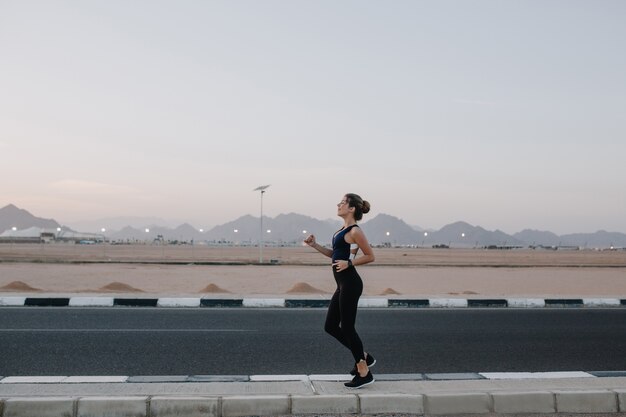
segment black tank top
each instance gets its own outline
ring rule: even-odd
[[[353,227],[359,227],[356,224],[340,230],[333,235],[332,243],[333,245],[332,261],[334,262],[338,260],[348,260],[350,257],[350,244],[345,241],[345,234],[349,232]]]

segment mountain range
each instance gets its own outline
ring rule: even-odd
[[[626,234],[617,232],[598,231],[594,233],[582,233],[558,235],[548,231],[526,230],[510,235],[499,230],[491,231],[461,221],[449,224],[438,230],[426,230],[416,226],[411,226],[399,218],[386,214],[380,214],[360,225],[372,245],[416,245],[420,246],[447,245],[453,247],[470,247],[503,246],[524,247],[531,246],[562,247],[566,246],[591,248],[626,247]],[[202,241],[232,243],[257,243],[262,232],[264,241],[269,242],[289,244],[298,244],[309,234],[315,234],[320,243],[329,244],[333,233],[341,227],[341,221],[333,219],[321,220],[295,213],[277,215],[273,218],[264,216],[262,230],[259,217],[246,215],[208,230],[199,230],[186,222],[174,228],[148,223],[142,226],[138,226],[142,220],[150,221],[156,218],[131,218],[135,224],[123,227],[118,230],[108,230],[104,233],[107,240],[152,240],[161,235],[165,240],[190,241]],[[39,218],[30,213],[11,204],[0,209],[0,234],[12,228],[25,229],[33,226],[48,229],[55,229],[61,227],[66,230],[73,230],[52,219]],[[79,230],[83,232],[100,232],[100,230]],[[122,224],[121,220],[117,219],[117,224]],[[112,220],[109,224],[115,224]]]
[[[38,227],[48,229],[55,229],[62,226],[59,223],[52,219],[39,218],[34,216],[26,210],[19,208],[12,204],[10,204],[0,209],[0,233],[15,227],[18,229],[24,229],[32,227]]]

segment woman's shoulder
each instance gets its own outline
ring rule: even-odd
[[[361,228],[360,228],[358,224],[354,224],[356,225],[352,225],[349,231],[350,234],[364,234]]]

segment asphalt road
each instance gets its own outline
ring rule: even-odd
[[[325,309],[241,309],[85,308],[27,308],[0,308],[0,376],[37,375],[239,375],[262,374],[327,374],[348,373],[353,363],[350,353],[323,331]],[[379,361],[373,371],[381,373],[572,371],[626,370],[626,309],[363,309],[359,311],[357,327],[366,347]]]

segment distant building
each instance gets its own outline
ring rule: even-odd
[[[0,243],[50,243],[55,241],[68,242],[72,242],[74,243],[86,240],[97,241],[104,241],[104,236],[99,234],[87,233],[82,233],[65,230],[58,231],[55,229],[47,229],[36,227],[30,227],[30,228],[19,230],[14,230],[10,229],[0,234]]]

